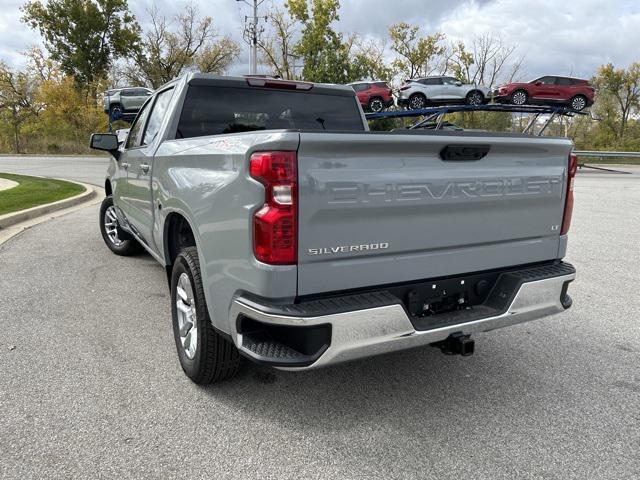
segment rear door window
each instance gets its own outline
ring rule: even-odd
[[[559,85],[566,86],[570,86],[575,84],[574,80],[569,78],[558,77],[556,80],[556,84]]]
[[[143,130],[149,113],[149,109],[151,102],[147,102],[139,112],[129,132],[125,148],[128,149],[137,147],[141,146],[142,136]]]
[[[183,138],[260,130],[281,129],[355,131],[363,131],[364,127],[355,95],[349,96],[312,93],[314,91],[295,91],[275,89],[205,86],[195,86],[191,85],[187,93],[176,132],[176,138]]]
[[[429,78],[425,79],[419,80],[419,83],[421,83],[424,85],[441,85],[442,83],[442,79],[440,78]]]
[[[159,93],[157,96],[150,114],[142,141],[140,145],[148,145],[154,140],[159,131],[162,122],[166,114],[174,89],[172,88]]]

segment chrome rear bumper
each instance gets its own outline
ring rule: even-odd
[[[453,333],[469,334],[488,331],[541,318],[564,311],[570,304],[563,305],[562,297],[566,292],[566,284],[575,279],[575,272],[571,274],[522,283],[505,312],[498,315],[428,330],[416,330],[402,305],[396,304],[326,315],[302,316],[269,313],[257,308],[255,303],[239,297],[233,303],[230,314],[232,322],[243,316],[266,324],[292,327],[330,325],[330,343],[310,364],[301,366],[273,365],[277,368],[289,370],[305,370],[429,344],[445,340]],[[244,355],[258,362],[263,361],[262,357],[247,347],[243,339],[243,334],[236,331],[232,336],[236,345]]]

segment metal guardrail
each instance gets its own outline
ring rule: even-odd
[[[573,153],[578,157],[602,158],[640,158],[640,152],[631,152],[609,151],[580,151],[574,150]],[[592,165],[587,165],[585,162],[577,164],[580,169],[585,168],[615,173],[630,174],[633,172],[624,171],[608,168],[600,167]]]
[[[607,157],[616,158],[627,157],[640,158],[640,152],[631,152],[609,151],[574,151],[574,154],[579,157],[591,157],[602,158]]]

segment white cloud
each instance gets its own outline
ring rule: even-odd
[[[533,77],[548,73],[577,75],[588,78],[594,74],[597,67],[608,62],[623,66],[640,59],[636,46],[640,41],[640,3],[616,0],[585,0],[569,2],[561,2],[554,0],[539,0],[535,2],[525,2],[518,0],[496,0],[481,6],[475,2],[469,2],[453,11],[438,26],[451,37],[469,40],[483,33],[490,32],[500,35],[507,44],[518,44],[520,53],[525,55],[524,70]]]

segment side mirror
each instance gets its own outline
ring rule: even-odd
[[[535,84],[537,86],[541,86],[542,84],[542,82],[540,81],[536,81]]]
[[[99,150],[107,151],[117,158],[119,156],[118,143],[118,138],[117,134],[106,133],[104,134],[99,133],[95,133],[91,135],[90,142],[90,148],[94,149]]]
[[[456,80],[455,85],[459,87],[462,86],[462,82],[461,81],[457,81]]]

